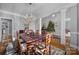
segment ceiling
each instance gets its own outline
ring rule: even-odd
[[[67,5],[69,5],[69,3],[32,3],[32,14],[36,17],[44,17],[54,12],[54,11]],[[0,3],[0,9],[6,11],[13,12],[11,13],[15,13],[25,16],[27,16],[25,15],[29,13],[29,8],[28,3]]]

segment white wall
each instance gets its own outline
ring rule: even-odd
[[[29,29],[33,30],[35,33],[35,21],[34,20],[30,22],[32,23],[29,24]]]
[[[79,51],[79,4],[77,4],[77,19],[78,17],[77,22],[77,37],[78,35],[77,39],[78,49]]]
[[[35,20],[35,30],[39,30],[40,22],[39,21],[40,19],[39,18]]]
[[[66,13],[67,18],[70,18],[71,19],[68,25],[67,28],[69,28],[71,33],[71,40],[70,41],[71,41],[71,46],[77,48],[77,5],[73,6],[67,9],[67,13]],[[69,27],[68,27],[69,26]],[[70,27],[70,28],[69,28]]]

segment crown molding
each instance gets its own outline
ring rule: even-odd
[[[7,11],[3,10],[0,9],[0,12],[3,13],[12,15],[20,17],[26,18],[26,17],[20,14]]]

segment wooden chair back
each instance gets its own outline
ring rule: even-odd
[[[1,55],[5,54],[6,48],[6,46],[2,43],[0,41],[0,55]]]

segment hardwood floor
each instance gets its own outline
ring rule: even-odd
[[[56,39],[52,39],[51,44],[52,45],[63,50],[65,49],[65,46],[59,43],[60,42]]]
[[[65,51],[65,45],[60,44],[58,40],[56,39],[52,39],[51,44],[52,45]],[[68,55],[79,55],[79,51],[76,49],[72,47],[70,47],[70,51],[69,52],[70,54]]]

